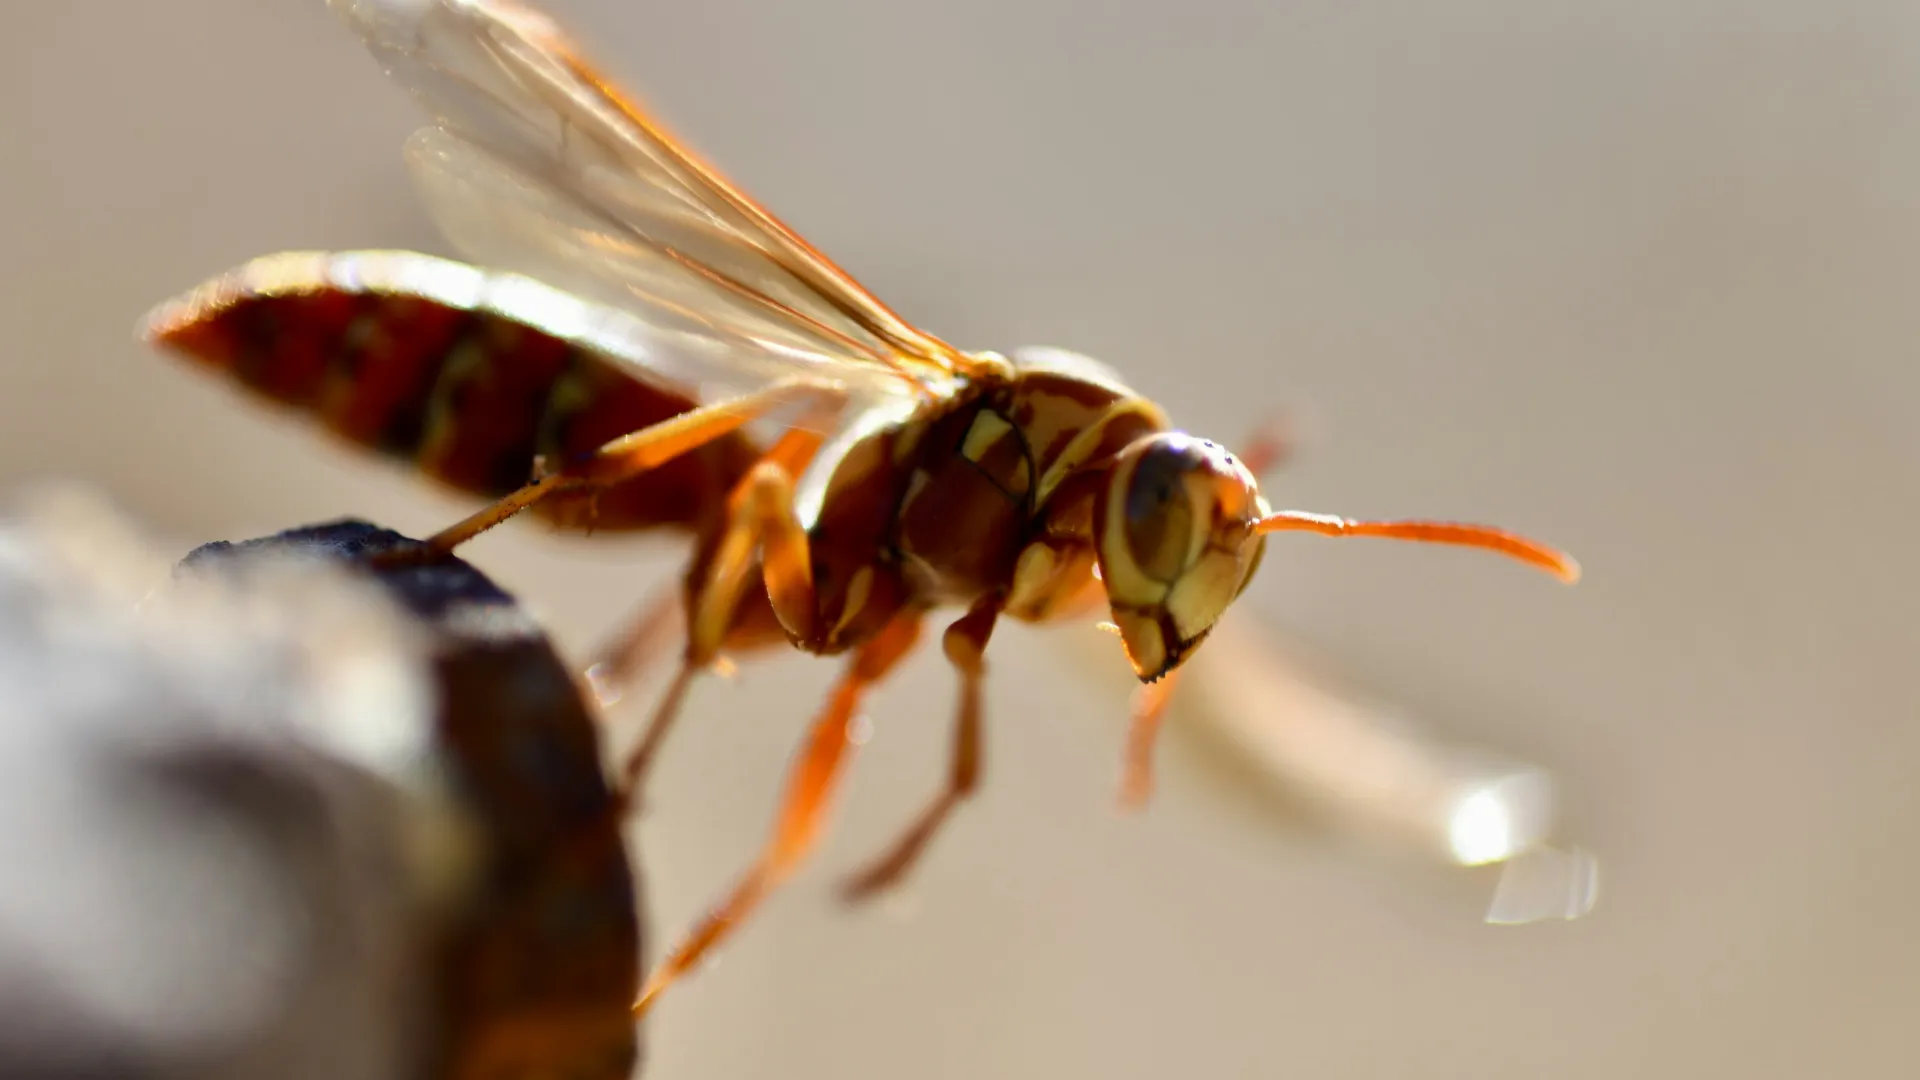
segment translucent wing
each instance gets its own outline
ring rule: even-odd
[[[1270,633],[1249,617],[1221,623],[1191,660],[1181,687],[1195,731],[1222,743],[1252,771],[1294,794],[1304,796],[1362,831],[1394,836],[1458,865],[1501,863],[1544,842],[1552,827],[1555,800],[1552,776],[1538,767],[1491,752],[1443,743],[1405,720],[1399,710],[1324,674],[1323,666],[1304,659],[1301,644]]]
[[[1486,921],[1508,924],[1582,917],[1593,905],[1598,869],[1590,853],[1551,846],[1556,804],[1555,779],[1542,768],[1485,750],[1443,742],[1406,719],[1401,711],[1333,676],[1294,640],[1269,631],[1246,614],[1217,624],[1204,647],[1190,657],[1165,731],[1169,742],[1184,742],[1204,784],[1249,808],[1276,809],[1292,824],[1308,809],[1313,820],[1348,835],[1457,866],[1501,865],[1502,875]],[[1111,636],[1088,632],[1077,640],[1090,655],[1110,666],[1116,659]]]
[[[862,367],[938,382],[969,364],[954,348],[906,323],[812,246],[692,154],[585,62],[579,51],[546,16],[511,0],[327,0],[360,35],[388,72],[417,95],[438,121],[409,144],[409,160],[449,239],[476,261],[532,276],[595,300],[678,325],[696,324],[769,349],[780,358]]]
[[[445,235],[478,263],[523,275],[628,318],[603,320],[629,341],[618,349],[611,329],[601,335],[601,351],[638,363],[637,377],[686,388],[699,401],[747,392],[779,377],[807,373],[847,385],[862,400],[908,396],[912,387],[891,367],[861,360],[853,348],[822,333],[806,320],[790,317],[746,299],[687,269],[649,242],[629,234],[605,231],[589,212],[517,168],[438,128],[421,130],[407,145],[408,159]]]
[[[1544,845],[1518,854],[1506,862],[1484,921],[1498,925],[1513,925],[1551,920],[1570,920],[1584,917],[1595,905],[1598,888],[1598,859],[1582,849],[1562,850]]]

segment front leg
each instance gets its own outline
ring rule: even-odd
[[[1000,613],[1001,597],[993,596],[976,603],[968,613],[949,627],[943,638],[943,649],[960,678],[960,696],[948,782],[885,854],[851,877],[843,888],[843,896],[850,901],[862,901],[897,883],[919,859],[927,845],[955,807],[978,787],[981,750],[981,693],[984,680],[984,650]]]
[[[1184,667],[1167,673],[1154,683],[1137,688],[1128,731],[1119,802],[1123,810],[1139,810],[1145,806],[1152,792],[1154,749],[1160,727],[1175,687]]]

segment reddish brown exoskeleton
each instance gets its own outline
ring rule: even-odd
[[[694,547],[679,606],[688,627],[680,668],[624,774],[634,791],[694,677],[726,656],[777,645],[850,659],[798,755],[772,838],[734,890],[652,974],[635,1008],[640,1013],[791,873],[810,849],[847,757],[847,729],[867,691],[915,647],[930,612],[964,608],[941,642],[960,679],[956,742],[948,784],[894,846],[850,883],[863,896],[899,879],[978,776],[983,651],[999,620],[1056,621],[1105,605],[1143,689],[1130,742],[1126,792],[1144,797],[1152,735],[1179,667],[1250,580],[1270,533],[1290,529],[1487,547],[1575,580],[1573,561],[1538,543],[1487,527],[1433,522],[1365,522],[1269,508],[1255,481],[1271,446],[1241,457],[1174,428],[1162,411],[1092,360],[1056,349],[966,353],[908,323],[682,145],[595,71],[549,19],[511,0],[329,0],[437,120],[410,140],[408,158],[445,234],[484,270],[406,252],[293,253],[262,258],[156,310],[148,336],[320,420],[348,440],[410,459],[438,480],[495,501],[428,541],[444,552],[525,509],[567,529],[685,529]],[[602,670],[633,670],[636,657],[618,654]]]

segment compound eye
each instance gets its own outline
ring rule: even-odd
[[[1188,568],[1195,509],[1188,479],[1196,469],[1205,467],[1198,454],[1187,448],[1162,445],[1149,448],[1136,461],[1125,504],[1125,533],[1129,552],[1136,567],[1148,578],[1164,584],[1171,584]]]

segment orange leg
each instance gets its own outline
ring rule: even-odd
[[[946,785],[886,852],[849,879],[843,888],[843,896],[850,901],[862,901],[897,883],[911,869],[953,809],[978,787],[981,751],[981,693],[984,680],[984,650],[999,614],[999,597],[993,597],[976,604],[966,615],[949,626],[943,638],[943,649],[960,677],[960,697],[949,776]]]
[[[836,413],[845,404],[845,392],[830,384],[804,380],[786,380],[747,395],[703,406],[611,441],[585,459],[557,468],[424,541],[424,555],[444,554],[560,490],[605,487],[620,483],[725,435],[770,412],[797,403],[807,403],[815,414]]]
[[[1273,417],[1262,423],[1251,435],[1239,456],[1242,463],[1257,479],[1264,480],[1271,471],[1291,458],[1296,448],[1296,441],[1284,417]]]
[[[1153,785],[1153,756],[1159,730],[1177,684],[1185,668],[1176,668],[1154,682],[1139,686],[1135,693],[1123,759],[1119,801],[1123,810],[1136,810],[1142,808],[1151,794]],[[1118,635],[1118,627],[1111,623],[1101,623],[1101,628]]]
[[[793,475],[806,466],[825,438],[810,425],[789,430],[736,487],[729,500],[727,525],[691,604],[687,645],[680,669],[658,705],[639,744],[630,754],[622,773],[621,789],[629,800],[636,799],[640,785],[679,712],[695,676],[715,664],[728,635],[740,599],[756,579],[763,580],[779,620],[797,640],[811,639],[817,618],[809,541],[793,505]]]
[[[701,920],[678,948],[651,973],[633,1010],[637,1016],[648,1011],[662,991],[692,969],[705,953],[731,933],[797,867],[816,844],[850,744],[847,728],[857,715],[866,692],[910,652],[920,636],[920,613],[911,611],[895,619],[856,653],[826,706],[812,724],[806,742],[791,771],[774,832],[760,856],[723,901]]]
[[[1137,692],[1128,733],[1121,788],[1120,801],[1123,809],[1136,810],[1143,808],[1153,788],[1153,753],[1160,726],[1183,667],[1168,673],[1155,682],[1141,686]]]

